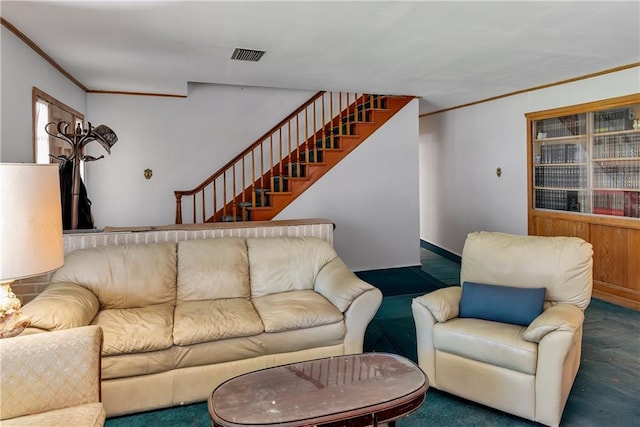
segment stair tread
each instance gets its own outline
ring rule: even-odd
[[[347,137],[356,138],[360,137],[360,134],[336,134],[332,135],[335,137],[339,137],[343,138]]]
[[[289,180],[304,179],[308,179],[308,177],[304,176],[285,176],[284,179]],[[265,193],[269,193],[273,191],[270,190],[266,190]],[[282,193],[277,191],[276,191],[276,193]]]
[[[271,195],[289,195],[293,194],[292,192],[288,191],[272,191],[270,190],[266,192]]]

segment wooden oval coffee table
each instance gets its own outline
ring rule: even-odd
[[[423,402],[428,388],[428,380],[425,374],[411,361],[401,356],[387,353],[366,353],[319,359],[265,369],[238,376],[223,383],[212,392],[208,402],[209,413],[214,426],[227,427],[268,426],[291,427],[314,426],[375,426],[379,423],[390,423],[417,410]]]

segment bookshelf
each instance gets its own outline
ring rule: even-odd
[[[594,296],[640,310],[640,93],[628,96],[527,114],[528,174],[528,229],[530,235],[564,235],[581,237],[594,245]]]

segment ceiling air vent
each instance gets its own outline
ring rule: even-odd
[[[260,60],[265,53],[265,51],[249,49],[239,48],[235,48],[235,49],[230,59],[245,61],[251,61],[256,62]]]

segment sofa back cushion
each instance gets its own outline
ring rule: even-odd
[[[245,239],[235,238],[213,238],[208,239],[182,241],[178,243],[177,298],[182,301],[208,300],[226,298],[250,298],[248,257]]]
[[[91,290],[98,298],[102,309],[121,309],[139,307],[155,304],[175,304],[176,296],[176,243],[153,243],[134,245],[108,246],[77,250],[68,254],[65,258],[65,265],[55,272],[51,282],[68,282],[78,284]]]
[[[566,303],[575,305],[583,310],[589,305],[592,289],[592,245],[579,238],[573,237],[549,237],[516,235],[504,233],[480,231],[468,234],[463,250],[460,281],[509,286],[532,288],[546,288],[545,300],[551,303]]]
[[[246,239],[249,259],[249,269],[251,288],[251,296],[255,298],[276,293],[298,290],[309,290],[314,288],[315,280],[318,273],[324,266],[337,256],[336,252],[328,242],[314,237],[276,237],[272,238],[254,238]]]

